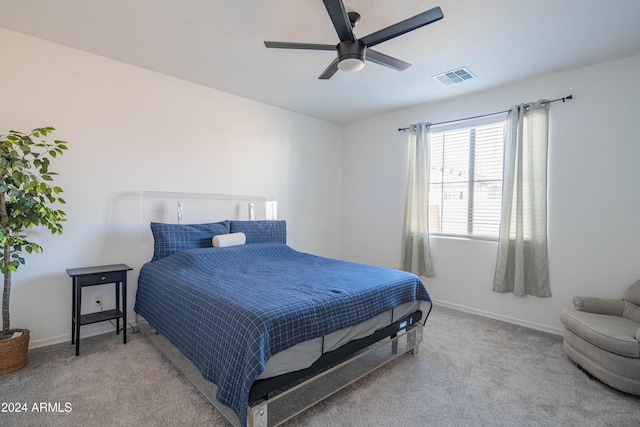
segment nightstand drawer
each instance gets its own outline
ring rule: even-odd
[[[86,275],[77,277],[80,281],[80,286],[87,286],[100,284],[107,283],[122,282],[126,275],[126,271],[118,271],[116,272],[108,272],[93,274]]]

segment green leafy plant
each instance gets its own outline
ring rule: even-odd
[[[56,129],[51,127],[35,128],[28,134],[11,130],[7,135],[0,135],[0,246],[4,247],[0,259],[0,270],[4,277],[4,283],[2,303],[2,329],[5,333],[10,328],[9,305],[11,286],[11,273],[16,271],[20,265],[25,265],[24,253],[38,253],[42,251],[42,247],[28,238],[24,233],[28,229],[39,226],[45,227],[53,234],[61,234],[66,215],[63,211],[52,207],[56,204],[65,204],[64,200],[59,196],[63,190],[52,183],[55,173],[49,170],[50,160],[62,154],[67,148],[67,142],[58,140],[50,141],[47,136]]]

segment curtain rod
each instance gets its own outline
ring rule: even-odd
[[[503,110],[505,111],[500,111],[492,113],[475,116],[458,119],[447,121],[440,122],[431,124],[432,126],[453,123],[460,121],[475,119],[480,118],[487,117],[508,112],[509,110]],[[567,100],[572,100],[574,96],[570,94],[568,96],[548,101],[550,103],[561,101],[564,103]],[[411,129],[408,127],[403,128],[398,128],[398,131],[405,131]]]

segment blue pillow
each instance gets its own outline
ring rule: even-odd
[[[286,222],[283,220],[262,220],[258,221],[230,221],[230,232],[243,232],[246,236],[246,243],[286,243]]]
[[[151,222],[151,228],[154,238],[154,254],[152,261],[158,260],[179,251],[190,249],[208,247],[212,247],[212,239],[215,235],[226,234],[230,233],[230,228],[229,221],[221,221],[221,222],[201,224],[172,224]]]

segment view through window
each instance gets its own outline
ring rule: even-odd
[[[429,230],[431,234],[497,239],[499,231],[502,191],[502,179],[503,145],[506,115],[501,115],[474,121],[464,121],[442,126],[433,126],[431,131],[430,146],[430,155],[431,163],[429,197]]]

